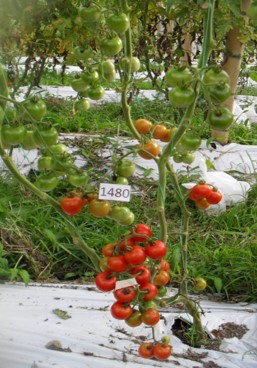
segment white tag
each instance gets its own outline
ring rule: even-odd
[[[112,184],[108,183],[101,183],[99,188],[99,192],[98,199],[128,202],[130,201],[131,191],[131,186],[129,185]]]
[[[137,282],[135,278],[131,278],[129,279],[118,281],[116,282],[115,289],[116,290],[127,287],[137,285]]]

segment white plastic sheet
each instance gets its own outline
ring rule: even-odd
[[[206,356],[199,361],[188,353],[189,346],[185,345],[176,337],[171,335],[171,326],[175,318],[181,314],[181,310],[167,309],[163,311],[162,330],[171,337],[174,353],[167,361],[148,360],[138,357],[137,352],[141,336],[146,335],[149,339],[151,335],[149,327],[143,326],[131,329],[124,322],[113,319],[110,314],[109,309],[114,300],[112,293],[102,293],[98,291],[91,285],[84,286],[68,285],[31,285],[27,287],[21,284],[6,284],[0,286],[0,368],[96,368],[114,368],[123,366],[130,368],[156,367],[203,368],[207,367],[224,368],[257,368],[257,305],[216,303],[204,300],[200,303],[205,313],[203,324],[210,330],[219,328],[220,324],[227,322],[232,322],[246,325],[248,330],[242,339],[229,338],[224,341],[220,351],[190,348],[196,357],[205,352]],[[56,308],[68,313],[70,317],[65,320],[60,318],[53,312]],[[46,349],[47,344],[56,345],[56,340],[64,351]]]

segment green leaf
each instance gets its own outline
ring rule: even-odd
[[[215,287],[218,293],[221,293],[222,288],[223,284],[222,279],[218,277],[214,277],[214,281],[213,279]]]
[[[59,309],[55,309],[54,308],[53,313],[56,315],[60,318],[65,320],[71,318],[71,316],[65,311]]]
[[[19,270],[18,269],[18,274],[21,278],[25,284],[27,286],[30,280],[30,278],[29,273],[25,270],[21,270],[23,269]]]
[[[0,269],[4,270],[8,270],[9,269],[8,264],[8,260],[4,258],[0,258]]]
[[[16,279],[19,272],[20,271],[16,268],[12,268],[11,270],[10,268],[10,280],[12,281]]]
[[[253,81],[257,82],[257,73],[255,72],[251,72],[250,71],[249,76]]]

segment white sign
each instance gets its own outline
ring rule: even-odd
[[[127,287],[134,286],[138,284],[135,278],[129,278],[131,279],[121,280],[116,282],[115,289],[116,290]]]
[[[117,201],[128,202],[130,201],[131,191],[131,186],[129,185],[112,184],[108,183],[101,183],[99,188],[99,192],[98,199],[107,200]]]

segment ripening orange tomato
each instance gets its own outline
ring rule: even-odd
[[[158,143],[152,140],[148,140],[147,142],[138,146],[138,153],[142,158],[147,159],[149,160],[153,158],[152,156],[153,156],[157,157],[160,153],[160,147]],[[147,154],[150,153],[151,155]]]
[[[160,140],[164,138],[167,134],[168,130],[165,125],[159,124],[158,124],[154,127],[153,132],[153,138],[157,139],[161,139]]]
[[[141,118],[142,119],[137,119],[134,123],[134,125],[137,131],[142,134],[146,134],[150,132],[153,126],[152,122],[148,120]]]

